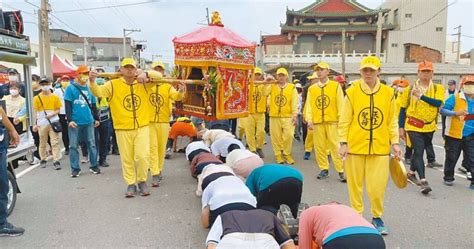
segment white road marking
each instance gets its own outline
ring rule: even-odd
[[[16,177],[17,179],[23,176],[29,172],[36,168],[41,164],[39,162],[38,164],[32,165],[24,170],[17,174],[16,173]]]
[[[17,179],[25,175],[39,166],[40,166],[40,163],[34,165],[32,165],[24,170],[17,174],[15,174]],[[66,150],[65,149],[66,148],[61,149],[61,153],[62,153]]]

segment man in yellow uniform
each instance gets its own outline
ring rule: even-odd
[[[106,82],[102,87],[96,84],[95,80],[98,75],[96,72],[90,72],[90,88],[92,93],[97,97],[108,98],[111,112],[114,122],[114,126],[121,157],[123,176],[128,186],[126,193],[126,197],[134,197],[137,191],[137,182],[140,195],[147,196],[150,194],[146,183],[147,177],[147,173],[150,163],[150,153],[149,146],[150,142],[149,127],[150,116],[149,99],[148,94],[153,86],[153,84],[146,84],[142,83],[147,76],[161,77],[161,73],[153,72],[142,73],[137,77],[137,71],[135,59],[129,58],[124,58],[121,63],[120,71],[122,77]],[[135,161],[137,166],[135,169]]]
[[[183,98],[185,88],[181,84],[178,92],[171,84],[158,84],[149,91],[149,100],[151,105],[150,116],[150,171],[152,175],[152,187],[159,187],[162,179],[162,172],[164,164],[166,148],[170,126],[169,122],[172,112],[172,102],[179,101]],[[161,62],[157,61],[152,64],[152,69],[164,75],[165,65]]]
[[[270,95],[270,109],[269,113],[270,119],[270,134],[276,162],[281,164],[285,162],[289,164],[294,164],[295,162],[291,154],[292,152],[292,148],[293,138],[297,115],[298,95],[295,85],[288,83],[288,71],[284,68],[279,68],[277,71],[277,85],[267,85],[264,91],[264,95]]]
[[[249,115],[244,122],[245,126],[245,133],[246,141],[250,151],[258,154],[260,158],[264,158],[264,154],[262,150],[264,144],[265,136],[265,114],[267,107],[267,95],[263,94],[265,85],[261,85],[251,84],[249,87],[249,95],[248,107]],[[263,74],[262,69],[256,67],[254,70],[254,81],[263,81]]]
[[[318,82],[309,87],[305,105],[305,119],[307,122],[309,130],[313,130],[313,135],[314,147],[316,155],[316,161],[321,171],[317,177],[319,179],[323,179],[329,177],[329,164],[327,152],[330,151],[331,157],[341,182],[345,182],[342,159],[338,155],[339,144],[337,132],[337,125],[344,101],[344,96],[343,91],[338,82],[329,80],[328,77],[330,70],[330,65],[324,62],[317,63],[315,73],[307,79],[313,80],[317,79]]]
[[[412,145],[413,153],[411,161],[410,169],[408,173],[408,180],[420,186],[420,190],[423,194],[427,194],[432,191],[425,177],[425,167],[423,159],[424,150],[432,145],[433,135],[437,128],[437,122],[439,109],[443,104],[445,91],[443,86],[432,82],[433,72],[433,64],[428,61],[422,61],[418,67],[418,74],[419,80],[416,81],[413,86],[403,92],[400,98],[400,112],[399,117],[400,137],[405,140],[405,132],[407,132]],[[414,172],[417,172],[420,179],[419,182]]]
[[[384,195],[388,179],[390,146],[398,159],[401,155],[396,114],[396,106],[393,89],[380,83],[378,76],[380,72],[381,62],[377,57],[369,56],[363,59],[360,66],[361,79],[353,82],[352,86],[347,89],[343,109],[339,120],[338,129],[340,140],[339,154],[345,161],[345,170],[351,206],[362,215],[364,210],[363,200],[364,179],[371,205],[372,223],[381,234],[386,235],[388,231],[382,220]]]

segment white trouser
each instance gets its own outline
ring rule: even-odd
[[[231,233],[224,236],[217,246],[217,249],[275,249],[279,249],[280,247],[273,237],[269,234],[265,233]]]

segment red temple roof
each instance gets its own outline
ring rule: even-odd
[[[332,13],[336,12],[340,13],[342,12],[346,13],[357,12],[368,12],[372,10],[360,4],[355,0],[317,0],[316,2],[298,11],[298,12],[311,13]]]

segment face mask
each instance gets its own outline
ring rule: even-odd
[[[10,89],[10,94],[13,96],[17,96],[19,93],[20,92],[16,89]]]
[[[79,81],[83,83],[88,83],[89,77],[85,75],[80,75],[78,78]]]
[[[41,89],[44,91],[49,91],[51,89],[51,85],[44,85],[40,87],[42,88]]]
[[[62,83],[61,81],[61,85],[64,89],[65,88],[69,85],[69,81],[63,81]]]
[[[11,76],[8,76],[10,82],[18,82],[18,76],[14,75],[9,75]]]
[[[474,94],[474,85],[465,85],[463,88],[464,93],[467,94],[471,95]]]

